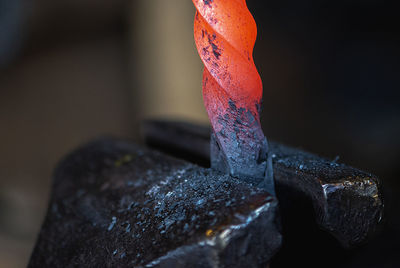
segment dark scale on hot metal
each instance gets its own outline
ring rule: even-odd
[[[262,131],[260,123],[251,112],[242,108],[238,109],[233,101],[229,101],[229,113],[219,117],[219,124],[223,126],[222,130],[212,134],[211,149],[211,166],[215,169],[254,183],[258,185],[270,185],[269,191],[273,193],[274,191],[272,182],[273,178],[266,173],[268,168],[272,169],[271,160],[271,154],[268,154],[268,143]],[[219,144],[230,144],[223,150]],[[270,164],[267,165],[268,159]]]

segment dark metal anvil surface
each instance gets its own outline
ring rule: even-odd
[[[289,211],[298,197],[308,199],[312,202],[317,222],[321,228],[330,232],[345,248],[350,248],[362,243],[374,232],[382,217],[383,211],[383,198],[379,180],[375,175],[311,154],[298,149],[291,148],[275,142],[269,142],[273,160],[275,186],[281,209]],[[144,135],[150,145],[171,154],[205,165],[209,164],[210,148],[210,128],[191,124],[183,122],[149,121],[144,124]]]
[[[57,267],[74,266],[97,267],[109,266],[168,267],[264,267],[282,244],[276,198],[262,189],[215,171],[147,149],[129,142],[111,139],[105,139],[88,144],[70,155],[60,163],[55,173],[50,206],[30,262],[30,267]],[[304,196],[312,200],[318,223],[336,237],[344,246],[349,247],[363,242],[379,223],[383,207],[378,180],[375,176],[341,164],[323,159],[309,153],[272,143],[276,187],[281,210],[289,209],[293,193]],[[209,161],[210,129],[188,124],[153,121],[146,124],[144,131],[148,143],[177,157],[207,166]]]
[[[166,156],[131,143],[112,139],[104,139],[87,145],[68,156],[59,166],[55,173],[50,206],[30,262],[29,267],[177,267],[264,267],[282,244],[276,215],[278,207],[276,199],[263,190],[221,173]]]

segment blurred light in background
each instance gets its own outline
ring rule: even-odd
[[[202,122],[209,122],[203,105],[202,90],[202,64],[196,50],[193,35],[193,25],[195,10],[191,1],[173,0],[135,0],[132,6],[133,13],[132,20],[134,28],[132,39],[134,51],[132,56],[136,68],[134,77],[141,92],[140,110],[143,118],[154,117],[175,117]]]

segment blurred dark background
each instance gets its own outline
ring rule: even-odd
[[[202,65],[196,53],[192,30],[194,11],[191,1],[175,0],[100,0],[96,1],[84,0],[0,0],[0,267],[22,267],[26,265],[46,209],[51,182],[51,172],[60,158],[80,144],[100,135],[109,134],[140,141],[139,123],[147,117],[178,117],[197,122],[207,122],[201,96]],[[273,1],[248,0],[248,5],[258,24],[259,34],[254,57],[264,82],[264,108],[262,118],[265,132],[269,138],[331,158],[340,157],[340,161],[378,175],[382,179],[386,205],[386,213],[381,229],[365,246],[345,252],[333,241],[329,247],[307,238],[307,234],[299,230],[297,240],[286,238],[283,253],[277,256],[271,267],[287,267],[294,264],[307,267],[400,267],[398,256],[400,241],[399,193],[400,157],[400,40],[397,8],[390,2],[382,0],[297,1],[293,0]],[[284,252],[293,252],[290,259]]]

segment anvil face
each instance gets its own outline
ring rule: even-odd
[[[122,266],[173,267],[264,267],[281,245],[281,236],[276,222],[277,206],[276,199],[263,190],[219,172],[197,166],[130,143],[111,139],[107,139],[91,143],[68,156],[59,166],[55,173],[51,203],[41,232],[30,262],[29,267],[60,267],[80,265],[85,267]]]
[[[340,163],[314,155],[310,153],[274,142],[270,142],[270,153],[273,161],[274,185],[265,189],[275,188],[280,206],[281,216],[290,215],[291,220],[282,218],[283,227],[290,225],[297,231],[301,229],[298,225],[299,220],[292,216],[305,217],[307,208],[301,205],[297,206],[301,200],[310,200],[315,214],[308,217],[314,217],[320,228],[329,232],[346,248],[354,247],[365,242],[375,231],[381,221],[384,206],[380,182],[378,178],[374,175]],[[144,132],[147,143],[166,152],[195,160],[200,164],[207,163],[215,161],[210,156],[210,128],[181,122],[155,120],[146,122],[144,126]],[[215,146],[211,146],[211,156],[213,156],[213,150]],[[214,144],[211,138],[211,145]]]
[[[313,231],[300,224],[303,218],[314,218],[319,227],[331,234],[345,247],[353,247],[365,242],[379,224],[383,209],[383,201],[378,178],[371,174],[305,152],[272,142],[270,147],[274,165],[274,177],[281,213],[278,213],[276,195],[270,195],[265,187],[259,188],[256,183],[237,179],[220,172],[195,165],[128,142],[111,139],[104,139],[89,144],[74,152],[61,162],[55,172],[53,189],[49,209],[30,262],[29,267],[58,267],[73,266],[96,267],[110,266],[147,267],[264,267],[280,247],[282,239],[278,214],[282,215],[283,232],[288,238],[280,254],[274,260],[295,256],[286,243],[294,236],[291,230],[304,233],[303,238],[293,250],[314,258],[315,252],[300,251],[304,241],[308,242]],[[210,130],[206,127],[182,123],[151,121],[146,123],[144,133],[148,143],[171,154],[198,162],[209,163],[210,147]],[[311,201],[314,215],[307,214],[305,208],[297,205],[300,200]],[[317,243],[325,253],[327,244]]]

